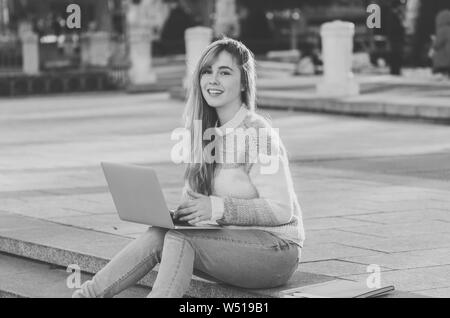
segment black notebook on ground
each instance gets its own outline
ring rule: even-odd
[[[394,286],[385,286],[378,288],[369,288],[365,282],[357,282],[345,280],[333,280],[327,282],[311,285],[294,288],[282,291],[281,293],[281,297],[286,298],[361,298],[378,297],[390,293],[395,290]]]

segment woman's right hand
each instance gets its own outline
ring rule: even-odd
[[[189,195],[194,198],[194,199],[183,202],[175,212],[174,216],[181,221],[186,221],[191,224],[195,224],[202,221],[207,221],[211,219],[212,215],[212,209],[210,197],[205,195],[191,191],[189,191]]]

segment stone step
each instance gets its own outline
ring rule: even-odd
[[[285,109],[340,114],[364,116],[374,116],[389,117],[399,119],[403,118],[424,120],[443,121],[447,122],[450,118],[450,108],[447,102],[442,99],[430,101],[423,100],[419,100],[406,104],[397,95],[395,98],[383,96],[377,99],[373,96],[368,97],[363,95],[357,97],[337,99],[321,98],[317,97],[315,93],[307,92],[262,91],[258,95],[258,107],[263,108]]]
[[[131,238],[69,226],[9,213],[0,212],[0,252],[58,266],[64,269],[71,264],[77,264],[86,274],[94,274],[107,264],[112,257],[130,242]],[[281,290],[292,288],[299,286],[322,282],[332,279],[332,277],[308,273],[296,272],[288,284],[281,288],[254,290],[241,289],[194,276],[189,289],[186,295],[192,297],[216,297],[220,298],[239,297],[278,297]],[[151,287],[157,275],[157,267],[139,282],[139,286]],[[0,275],[0,286],[3,279]]]
[[[69,275],[71,274],[63,268],[52,265],[2,253],[0,253],[0,298],[70,298],[74,290],[68,287],[67,280],[71,281]],[[134,286],[115,296],[121,298],[131,298],[144,297],[150,292],[149,288]],[[92,275],[83,274],[81,277],[82,281],[89,279]]]
[[[338,114],[357,116],[376,116],[388,118],[401,119],[427,120],[427,121],[448,123],[450,119],[450,108],[447,101],[442,98],[436,100],[428,101],[422,100],[409,104],[399,101],[399,97],[391,101],[387,101],[385,97],[377,99],[373,97],[360,96],[351,98],[334,99],[330,98],[319,98],[313,92],[298,90],[299,91],[279,90],[262,90],[257,94],[258,108],[264,109],[295,110],[299,111]],[[169,89],[169,93],[172,98],[178,100],[185,100],[186,96],[185,90],[180,86],[174,86]]]
[[[109,260],[132,240],[131,238],[70,226],[0,211],[0,297],[54,297],[69,297],[72,291],[68,289],[65,281],[69,274],[66,270],[69,264],[77,264],[83,272],[82,283],[89,278],[107,264]],[[334,277],[305,272],[297,271],[284,287],[269,289],[241,289],[199,277],[194,275],[186,296],[200,298],[238,298],[279,297],[281,291],[297,287],[319,283],[334,279]],[[134,287],[120,297],[142,297],[148,294],[157,274],[157,267],[148,274]],[[398,291],[386,297],[422,297],[419,295],[407,292]],[[36,288],[43,282],[45,289]]]

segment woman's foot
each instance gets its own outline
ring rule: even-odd
[[[78,289],[72,294],[72,298],[87,298],[83,293],[82,289]]]
[[[97,297],[97,295],[94,291],[92,285],[92,281],[88,280],[89,281],[84,282],[79,289],[75,290],[73,294],[72,293],[72,298],[93,298]]]

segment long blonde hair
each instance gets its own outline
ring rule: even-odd
[[[203,135],[206,129],[216,126],[218,121],[216,110],[208,105],[202,94],[200,84],[200,80],[203,70],[210,66],[221,52],[226,51],[233,57],[241,72],[241,84],[243,88],[241,95],[242,102],[250,111],[256,111],[256,83],[255,62],[253,53],[241,42],[228,38],[223,38],[212,43],[208,46],[200,58],[192,77],[192,82],[189,89],[189,93],[183,118],[186,127],[191,133],[191,152],[190,161],[186,168],[184,177],[193,191],[207,195],[211,195],[213,191],[213,182],[216,165],[216,162],[208,163],[204,157],[204,148],[211,141],[203,140]],[[201,121],[201,128],[196,126],[194,121]],[[197,142],[202,139],[201,143]]]

